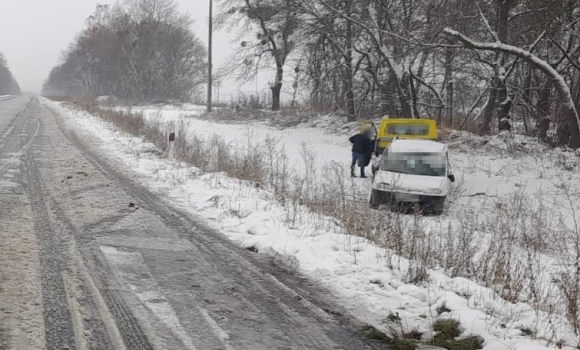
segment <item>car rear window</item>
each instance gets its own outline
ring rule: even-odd
[[[387,126],[387,134],[394,135],[425,135],[425,136],[429,134],[429,125],[419,125],[397,124],[392,124]]]

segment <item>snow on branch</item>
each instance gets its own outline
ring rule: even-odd
[[[451,39],[463,43],[466,47],[480,50],[507,53],[515,56],[533,65],[551,78],[564,85],[569,89],[563,77],[548,63],[530,52],[514,46],[501,43],[502,42],[488,43],[477,42],[473,40],[461,33],[452,29],[446,28],[443,32]]]
[[[395,74],[400,83],[403,77],[403,72],[401,68],[397,63],[393,57],[394,56],[390,49],[384,44],[381,38],[381,32],[377,23],[376,17],[374,15],[373,11],[370,11],[372,22],[370,26],[344,13],[324,0],[319,0],[323,5],[331,11],[346,20],[349,21],[363,29],[369,36],[376,46],[378,52],[385,60],[389,67]]]
[[[479,50],[490,51],[509,54],[515,56],[540,70],[553,80],[558,91],[561,101],[573,114],[577,122],[577,126],[580,131],[580,117],[574,103],[570,89],[563,76],[546,61],[533,54],[529,51],[510,45],[499,42],[491,43],[486,43],[475,41],[463,34],[455,30],[445,27],[444,32],[451,40],[460,42],[468,48]]]

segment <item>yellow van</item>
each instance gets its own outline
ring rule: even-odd
[[[415,139],[432,140],[436,141],[438,138],[436,121],[431,119],[390,118],[383,118],[380,122],[378,128],[373,121],[363,121],[361,124],[361,131],[371,126],[375,132],[375,153],[378,157],[389,145],[394,138],[401,139]]]

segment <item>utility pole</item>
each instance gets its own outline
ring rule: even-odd
[[[209,0],[209,28],[208,51],[208,76],[207,99],[207,112],[210,113],[212,112],[212,87],[213,83],[212,70],[212,58],[213,24],[213,0]]]

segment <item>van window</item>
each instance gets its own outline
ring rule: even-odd
[[[403,152],[388,152],[386,151],[381,158],[380,167],[383,170],[397,173],[427,176],[446,176],[446,169],[447,161],[445,155],[438,153],[425,153]]]
[[[387,134],[396,135],[420,135],[424,136],[429,135],[429,126],[420,124],[416,125],[404,124],[391,124],[387,126]]]

